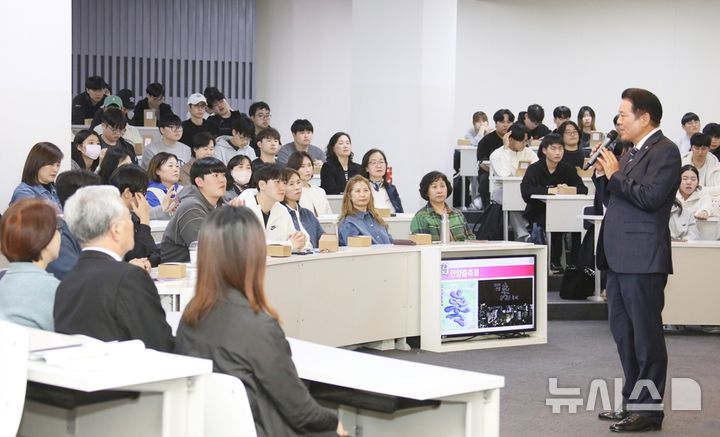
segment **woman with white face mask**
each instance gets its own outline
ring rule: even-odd
[[[237,155],[229,160],[226,171],[227,189],[225,197],[224,196],[225,201],[229,201],[237,197],[248,189],[253,188],[252,183],[252,177],[251,160],[248,156],[242,155]]]
[[[311,156],[307,152],[297,151],[288,158],[287,167],[298,171],[301,179],[302,189],[302,194],[299,202],[300,206],[309,210],[316,216],[331,214],[333,213],[330,206],[325,190],[318,186],[311,183],[314,173],[314,162]]]
[[[95,171],[100,163],[101,148],[99,135],[93,131],[85,129],[78,132],[74,137],[71,148],[71,170],[85,170]]]

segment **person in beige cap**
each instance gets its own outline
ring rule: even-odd
[[[188,99],[188,110],[189,118],[182,122],[183,130],[183,135],[179,141],[191,147],[193,139],[197,133],[204,132],[210,132],[214,137],[218,135],[218,128],[217,124],[204,118],[207,106],[207,101],[204,95],[199,93],[193,93]]]

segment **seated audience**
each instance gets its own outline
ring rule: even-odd
[[[180,166],[191,160],[191,150],[189,146],[178,141],[183,133],[182,123],[179,117],[175,114],[171,114],[160,118],[158,123],[161,139],[148,145],[144,150],[142,157],[142,167],[147,169],[153,157],[160,152],[166,152],[175,156]]]
[[[21,178],[21,182],[14,190],[10,203],[11,204],[18,200],[25,198],[42,198],[51,201],[60,208],[60,204],[55,187],[55,180],[59,171],[60,163],[64,156],[60,149],[52,143],[46,142],[41,142],[34,145],[29,152],[25,162]]]
[[[248,109],[248,114],[254,125],[254,134],[257,135],[263,130],[270,128],[270,121],[271,117],[270,108],[267,103],[262,101],[258,101],[251,104]]]
[[[225,97],[220,91],[214,90],[217,91],[205,96],[207,99],[207,104],[212,110],[214,114],[206,119],[211,123],[217,126],[217,131],[219,135],[231,135],[237,120],[241,118],[246,118],[246,115],[238,111],[232,109]]]
[[[190,262],[189,246],[192,242],[197,241],[198,233],[203,221],[211,211],[222,204],[226,188],[226,181],[225,176],[226,168],[223,163],[215,158],[205,158],[195,161],[190,171],[191,181],[194,187],[188,188],[189,192],[183,199],[174,215],[170,220],[164,232],[161,244],[161,252],[162,262]]]
[[[95,171],[100,163],[101,146],[100,145],[100,136],[96,132],[85,129],[76,133],[71,145],[71,170],[86,170]]]
[[[54,331],[53,310],[56,290],[60,281],[46,271],[47,265],[58,257],[61,240],[55,207],[46,200],[27,198],[14,203],[5,211],[0,222],[0,249],[10,263],[8,269],[0,280],[0,319],[26,326],[50,331]]]
[[[489,133],[482,138],[478,144],[477,153],[477,159],[480,163],[478,177],[478,193],[482,201],[482,205],[487,206],[490,202],[489,179],[489,166],[483,163],[483,161],[488,161],[491,154],[497,149],[503,146],[503,139],[515,119],[514,113],[507,109],[500,109],[494,113],[493,118],[495,125],[495,130]]]
[[[363,157],[361,165],[361,175],[370,181],[372,188],[373,199],[375,208],[390,209],[391,213],[404,213],[400,197],[396,187],[387,181],[387,171],[388,167],[386,158],[384,152],[378,149],[370,149]]]
[[[529,166],[521,182],[521,190],[522,198],[526,203],[525,216],[530,223],[536,224],[545,230],[546,207],[545,201],[530,198],[533,194],[556,194],[558,187],[564,186],[575,187],[578,194],[587,194],[588,190],[577,172],[575,167],[562,161],[562,157],[565,152],[562,140],[559,135],[552,134],[545,137],[539,147],[543,149],[544,157]],[[561,262],[563,237],[564,233],[553,232],[551,243],[551,269],[557,271],[563,271]],[[580,233],[572,233],[571,240],[570,254],[566,258],[568,268],[573,267],[577,262],[580,246]],[[564,126],[572,122],[565,122]]]
[[[711,137],[703,133],[694,133],[690,139],[691,147],[689,152],[685,153],[682,157],[682,165],[692,165],[697,169],[699,176],[698,184],[703,187],[713,187],[720,186],[720,163],[715,155],[709,152],[711,141]]]
[[[709,123],[704,127],[702,132],[707,135],[711,136],[710,151],[716,158],[720,159],[720,124],[712,122],[714,123]]]
[[[557,106],[553,111],[553,119],[555,126],[555,128],[552,133],[556,133],[560,125],[565,122],[571,120],[571,111],[569,107],[563,106]]]
[[[287,209],[290,214],[295,230],[306,233],[313,248],[318,248],[319,244],[319,240],[324,231],[318,220],[313,213],[309,210],[300,206],[299,201],[302,194],[302,182],[298,171],[288,167],[284,167],[284,175],[287,181],[283,204]]]
[[[342,209],[338,219],[338,237],[340,246],[347,246],[349,236],[370,236],[373,244],[391,244],[394,240],[387,230],[388,226],[376,210],[374,206],[372,191],[369,181],[360,175],[355,175],[347,183],[343,196]]]
[[[312,159],[316,167],[321,167],[326,158],[324,152],[321,148],[311,144],[313,138],[314,128],[310,121],[306,119],[296,119],[291,126],[293,141],[282,146],[277,155],[278,164],[287,165],[289,159],[292,154],[299,151],[307,153]]]
[[[253,211],[264,226],[266,239],[275,242],[287,242],[291,245],[294,252],[302,252],[312,248],[309,236],[306,232],[296,230],[289,212],[282,204],[285,198],[287,181],[281,165],[267,165],[254,172],[254,181],[257,188],[255,195],[243,195],[242,197],[245,201],[245,205]]]
[[[580,146],[581,149],[586,149],[590,148],[590,134],[592,131],[596,131],[596,117],[595,112],[590,106],[582,106],[578,112],[577,121],[577,125],[581,127]]]
[[[353,156],[351,138],[347,133],[341,132],[336,132],[330,139],[326,149],[326,162],[321,169],[321,187],[327,194],[332,195],[343,194],[347,181],[354,176],[360,174],[361,169],[360,165],[352,161]]]
[[[211,359],[215,371],[238,377],[245,385],[258,436],[278,436],[303,435],[328,430],[336,430],[338,435],[347,435],[334,413],[316,403],[299,377],[291,357],[290,348],[279,322],[279,316],[266,300],[264,288],[266,264],[266,244],[262,234],[262,228],[253,213],[244,207],[218,209],[209,215],[200,232],[196,292],[183,314],[177,334],[176,353]]]
[[[526,167],[538,160],[537,155],[526,145],[529,139],[529,135],[525,124],[517,123],[511,126],[509,134],[507,138],[507,145],[495,150],[490,156],[491,167],[494,175],[498,177],[506,177],[515,176],[520,168],[521,163]],[[520,212],[516,211],[510,211],[508,217],[515,233],[515,238],[520,241],[526,241],[529,234],[527,229],[528,223]],[[494,179],[491,189],[491,199],[498,204],[502,204],[503,194],[503,183]]]
[[[54,308],[55,331],[66,334],[82,334],[106,341],[123,341],[137,339],[143,341],[146,347],[165,352],[173,352],[173,339],[170,327],[167,323],[157,290],[149,274],[137,266],[122,262],[122,258],[134,245],[132,220],[129,211],[123,203],[116,188],[107,186],[92,186],[79,189],[67,202],[65,208],[65,218],[71,231],[84,248],[76,265],[61,282],[57,290]]]
[[[444,174],[438,171],[432,171],[423,176],[419,185],[419,192],[421,197],[428,202],[424,207],[417,211],[411,222],[411,234],[430,234],[433,241],[440,241],[442,216],[447,213],[450,233],[449,237],[451,241],[475,240],[475,235],[468,229],[465,218],[460,210],[450,207],[445,200],[452,194],[452,187],[450,182]]]
[[[103,78],[99,76],[91,76],[85,79],[85,91],[72,99],[72,108],[71,123],[75,125],[84,125],[87,119],[92,119],[97,111],[102,105],[103,100],[105,96],[104,92],[105,82]]]
[[[681,119],[681,125],[684,132],[677,138],[675,142],[680,151],[681,155],[683,155],[690,151],[691,147],[691,137],[700,131],[700,120],[698,115],[692,112],[687,112]]]
[[[150,225],[150,212],[151,208],[145,196],[149,181],[147,173],[137,165],[130,164],[117,168],[110,178],[109,185],[115,186],[119,190],[121,199],[130,212],[134,231],[134,247],[124,255],[124,260],[144,268],[155,267],[160,263],[160,250],[152,235]]]
[[[199,93],[194,93],[189,97],[187,102],[189,118],[182,122],[183,131],[179,141],[184,144],[192,147],[194,139],[199,132],[207,132],[215,136],[219,133],[219,129],[217,125],[205,119],[207,106],[207,101],[204,95]]]
[[[544,109],[539,104],[533,104],[528,106],[524,120],[524,124],[528,131],[529,137],[532,139],[539,139],[550,133],[550,129],[542,123],[544,119]]]
[[[126,132],[127,120],[124,114],[116,108],[110,107],[105,110],[103,114],[103,131],[100,137],[100,143],[103,149],[119,147],[123,148],[133,163],[138,164],[134,145],[122,137]],[[101,152],[101,156],[106,152]]]
[[[571,121],[567,121],[558,128],[558,134],[561,138],[564,145],[564,152],[562,156],[562,160],[574,168],[577,167],[583,168],[585,158],[589,149],[581,149],[580,144],[580,131],[578,125]],[[539,157],[542,152],[540,148],[538,152]]]
[[[237,197],[247,190],[252,188],[252,173],[251,160],[248,156],[242,155],[237,155],[231,158],[227,166],[226,176],[227,184],[227,190],[224,197],[225,201],[229,201]]]
[[[472,126],[464,135],[464,139],[469,140],[473,146],[477,146],[479,142],[489,131],[489,127],[488,118],[486,114],[482,111],[478,111],[473,113],[472,120]]]
[[[186,187],[191,185],[190,176],[190,169],[192,165],[197,159],[201,159],[207,157],[213,157],[215,154],[215,143],[211,132],[198,132],[190,143],[191,154],[191,158],[181,166],[179,181],[180,185]]]
[[[227,165],[233,157],[240,155],[246,156],[252,160],[256,159],[255,149],[249,144],[254,136],[254,127],[250,119],[246,117],[240,117],[234,121],[230,135],[223,135],[216,138],[215,157]]]
[[[277,164],[277,154],[280,142],[280,135],[278,131],[270,127],[258,132],[255,139],[259,151],[259,155],[257,159],[253,160],[252,165],[253,172],[256,172],[262,166]]]
[[[146,89],[146,97],[138,102],[135,106],[133,117],[130,123],[135,126],[144,126],[144,110],[153,110],[155,113],[156,119],[160,119],[166,116],[174,114],[170,105],[164,102],[165,96],[164,86],[161,84],[156,82],[148,85]]]
[[[148,165],[147,173],[150,180],[147,190],[146,196],[147,200],[151,207],[156,207],[162,204],[167,196],[175,200],[177,193],[183,188],[178,184],[179,179],[180,169],[177,158],[172,153],[160,152],[151,159]]]
[[[707,200],[700,200],[703,198],[700,185],[698,184],[699,176],[698,170],[690,164],[686,164],[681,169],[681,180],[675,200],[671,209],[669,224],[671,239],[674,241],[681,241],[700,240],[700,235],[697,227],[696,218],[698,211],[701,217],[707,218],[707,210],[703,209],[699,211],[697,210]],[[702,206],[706,208],[707,204]]]
[[[292,169],[297,170],[300,175],[302,186],[302,193],[300,201],[300,206],[309,210],[316,216],[329,214],[333,214],[324,189],[310,183],[315,173],[313,159],[307,152],[294,152],[288,160],[287,166]]]
[[[101,135],[104,130],[102,125],[105,109],[112,107],[119,109],[125,116],[127,122],[123,138],[131,144],[143,144],[143,139],[137,127],[133,126],[129,123],[128,112],[134,108],[135,102],[134,91],[127,89],[121,89],[116,96],[107,96],[103,102],[103,106],[101,110],[97,111],[95,116],[91,124],[91,129]]]
[[[61,236],[61,241],[59,255],[55,260],[49,263],[46,270],[54,275],[58,280],[62,280],[65,276],[76,264],[81,252],[81,245],[70,231],[64,219],[58,216],[58,224]],[[102,182],[98,175],[87,170],[73,170],[60,173],[56,180],[56,185],[58,197],[62,208],[68,199],[81,187],[93,185],[100,185]]]

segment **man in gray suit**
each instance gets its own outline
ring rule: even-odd
[[[622,394],[624,408],[620,411],[599,413],[601,419],[618,421],[609,428],[616,432],[637,432],[661,429],[664,416],[662,402],[666,379],[667,361],[661,314],[664,304],[664,291],[668,274],[672,273],[671,245],[668,225],[671,207],[678,187],[681,159],[677,146],[664,135],[659,127],[662,116],[662,107],[658,97],[645,89],[631,88],[623,91],[618,120],[619,133],[622,140],[631,142],[635,145],[619,162],[611,150],[604,149],[596,164],[593,180],[607,210],[601,227],[598,245],[598,266],[608,271],[607,288],[610,327],[617,347],[625,378]]]

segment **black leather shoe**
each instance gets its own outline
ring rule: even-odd
[[[646,417],[641,416],[637,413],[630,413],[626,418],[610,426],[609,429],[614,432],[624,433],[625,432],[644,432],[661,430],[661,424]]]
[[[616,411],[604,411],[599,413],[598,416],[599,419],[604,420],[620,421],[626,418],[630,413],[625,410],[620,410]]]

